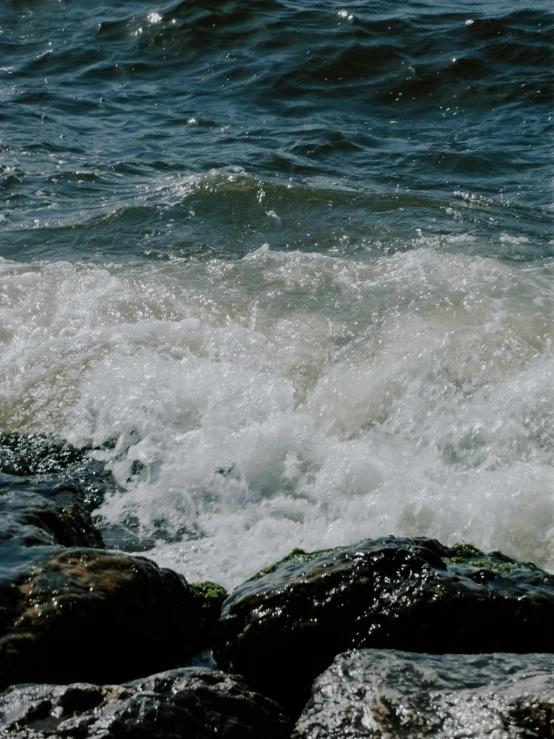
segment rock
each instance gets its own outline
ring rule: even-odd
[[[9,545],[32,546],[60,544],[66,546],[103,547],[103,538],[94,525],[90,514],[85,508],[82,493],[77,489],[68,485],[57,486],[47,482],[33,482],[28,479],[0,474],[0,547]]]
[[[215,583],[208,581],[203,582],[193,583],[189,585],[193,603],[193,607],[196,609],[198,624],[198,631],[199,635],[204,642],[208,642],[214,625],[220,615],[222,604],[228,596],[227,591],[221,586]]]
[[[93,451],[105,453],[116,445],[116,440],[111,440],[98,449],[86,448],[79,449],[60,439],[47,433],[0,433],[0,475],[4,475],[4,481],[10,476],[12,487],[19,478],[25,479],[25,485],[36,484],[50,485],[51,488],[70,487],[81,492],[85,511],[92,512],[100,506],[107,496],[121,491],[112,474],[105,467],[103,462],[90,456]],[[100,532],[107,547],[130,552],[142,552],[153,548],[156,544],[155,538],[142,536],[139,522],[131,516],[124,524],[110,522],[96,514],[93,520]],[[74,542],[78,545],[93,546],[84,542]]]
[[[554,737],[554,655],[546,654],[433,655],[381,650],[360,650],[340,655],[314,683],[311,697],[292,734],[292,739],[389,739],[394,736],[412,739],[467,739],[471,737],[498,739]]]
[[[48,434],[36,433],[26,434],[13,432],[0,434],[0,473],[20,477],[32,477],[37,481],[48,482],[54,486],[70,485],[82,491],[85,508],[90,512],[100,505],[106,494],[116,492],[119,488],[110,472],[106,471],[103,463],[88,456],[91,449],[77,449],[64,440]]]
[[[215,671],[199,668],[182,668],[158,674],[126,684],[98,686],[84,683],[63,686],[43,685],[15,686],[0,695],[0,735],[14,739],[46,739],[50,737],[120,739],[176,739],[183,736],[192,739],[285,739],[291,734],[288,724],[277,704],[247,689],[241,680]]]
[[[74,680],[97,682],[125,680],[181,664],[206,650],[213,625],[227,592],[214,583],[200,583],[192,586],[172,571],[160,569],[151,561],[119,553],[94,551],[104,543],[86,507],[83,491],[65,481],[88,465],[84,453],[45,435],[0,434],[0,468],[16,474],[0,473],[0,688],[20,681],[63,682]],[[208,664],[212,655],[205,653],[196,660]]]
[[[487,555],[468,545],[448,548],[434,540],[387,537],[310,556],[299,552],[268,574],[239,586],[225,602],[214,632],[214,656],[220,668],[244,675],[252,688],[276,700],[293,714],[298,714],[307,699],[312,680],[327,667],[337,654],[353,648],[383,648],[432,653],[527,652],[554,652],[554,577],[530,564],[518,562],[499,553]]]
[[[76,462],[82,462],[85,457],[84,452],[53,436],[39,433],[33,434],[13,433],[0,433],[0,471],[6,474],[17,476],[27,476],[48,475],[61,472]]]
[[[201,593],[191,591],[184,578],[169,570],[161,569],[152,561],[119,553],[84,548],[36,547],[11,547],[1,548],[0,581],[0,687],[25,681],[59,683],[82,680],[93,682],[116,682],[146,675],[183,664],[187,657],[205,647],[212,620],[217,616],[213,605],[203,609]]]

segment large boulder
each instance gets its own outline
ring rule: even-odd
[[[307,699],[312,680],[327,667],[337,654],[353,648],[384,648],[433,653],[526,652],[554,652],[554,577],[530,564],[520,563],[499,553],[487,555],[470,546],[447,547],[434,540],[388,537],[311,555],[300,552],[236,589],[225,602],[214,635],[214,657],[222,669],[243,674],[253,688],[271,697],[293,713],[299,712]]]
[[[433,655],[381,650],[361,650],[339,655],[333,663],[314,683],[311,697],[294,730],[292,739],[389,739],[394,736],[413,739],[465,739],[469,737],[499,739],[545,738],[554,736],[554,654]]]
[[[31,546],[59,544],[65,546],[103,547],[103,537],[93,523],[90,513],[86,509],[81,491],[70,485],[56,485],[49,482],[35,482],[31,480],[7,475],[0,473],[0,546]]]
[[[215,671],[198,668],[181,668],[125,684],[98,686],[84,683],[60,686],[52,685],[33,685],[15,686],[0,695],[0,735],[14,739],[57,739],[64,738],[89,739],[175,739],[183,737],[194,739],[288,739],[290,728],[279,707],[272,701],[248,690],[241,680]]]
[[[206,642],[224,594],[221,590],[211,594],[211,601],[201,587],[191,588],[183,577],[144,558],[86,548],[34,547],[13,546],[1,548],[0,581],[0,687],[19,682],[65,682],[83,680],[91,682],[119,682],[183,664],[187,657],[201,650]]]

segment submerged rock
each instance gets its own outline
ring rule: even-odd
[[[340,655],[314,683],[311,698],[300,717],[291,739],[389,739],[394,736],[412,739],[466,739],[470,737],[501,739],[545,738],[554,736],[554,655],[544,654],[432,655],[392,651],[362,650]]]
[[[225,602],[214,635],[214,656],[221,669],[242,673],[253,688],[275,699],[293,713],[299,712],[307,699],[312,680],[327,667],[337,654],[353,648],[373,647],[435,653],[524,652],[554,652],[554,577],[530,564],[520,563],[496,552],[489,556],[470,546],[448,548],[434,540],[387,537],[312,555],[298,552],[271,572],[241,585]]]
[[[90,514],[85,507],[82,493],[77,489],[68,485],[57,486],[47,482],[34,482],[28,479],[0,474],[0,547],[10,545],[31,546],[60,544],[66,546],[103,547],[103,538],[94,525]]]
[[[96,737],[111,739],[125,738],[174,739],[185,737],[197,739],[286,739],[291,731],[279,707],[272,701],[248,690],[241,680],[215,671],[199,668],[181,668],[125,684],[98,686],[83,683],[63,686],[45,685],[15,686],[0,695],[0,735],[16,739],[42,739],[63,737],[85,739]]]
[[[201,595],[190,588],[184,578],[145,559],[124,554],[84,548],[24,547],[3,547],[0,565],[0,686],[22,682],[66,682],[80,680],[92,682],[118,682],[182,664],[187,657],[201,650],[206,643],[210,622],[218,616],[213,607],[204,609]]]

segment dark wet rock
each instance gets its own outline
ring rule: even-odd
[[[0,549],[0,687],[19,682],[66,682],[80,680],[92,682],[118,682],[183,664],[186,658],[204,648],[211,622],[217,616],[213,603],[203,609],[201,594],[192,590],[183,578],[170,570],[160,569],[153,561],[120,553],[84,548],[25,547],[11,546]]]
[[[82,495],[84,508],[89,512],[95,511],[109,495],[122,492],[110,471],[105,468],[104,462],[89,456],[95,452],[105,453],[115,445],[115,440],[110,440],[99,449],[85,448],[76,448],[60,438],[45,433],[32,433],[28,434],[13,432],[0,434],[0,475],[13,477],[11,485],[15,485],[18,478],[25,479],[26,485],[35,483],[49,485],[53,488],[70,487],[80,491]],[[101,530],[103,539],[107,547],[129,552],[143,552],[153,548],[156,543],[155,538],[142,536],[137,520],[116,524],[95,513],[93,519],[97,529]]]
[[[530,564],[518,562],[499,553],[487,555],[468,545],[448,548],[434,540],[387,537],[317,554],[316,558],[299,552],[268,574],[241,585],[225,602],[214,635],[214,656],[220,668],[244,675],[253,689],[270,696],[293,713],[300,711],[308,696],[312,680],[328,666],[336,655],[353,648],[387,648],[430,653],[529,652],[554,652],[554,577]]]
[[[340,655],[314,683],[311,697],[297,723],[291,739],[389,739],[393,737],[411,739],[467,739],[471,737],[502,739],[546,738],[554,736],[554,656],[550,654],[429,655],[388,650],[360,650]]]
[[[7,432],[0,434],[0,474],[22,477],[31,477],[38,481],[48,482],[53,485],[70,485],[82,491],[86,509],[91,511],[98,507],[104,499],[106,495],[120,490],[111,473],[105,469],[103,462],[89,457],[91,449],[79,449],[69,444],[64,440],[48,434]]]
[[[286,564],[305,564],[331,552],[337,551],[336,548],[330,549],[318,550],[311,552],[307,552],[300,548],[296,548],[280,560],[267,566],[250,577],[246,582],[253,582],[273,573]]]
[[[241,680],[219,672],[200,668],[183,668],[165,672],[126,684],[97,686],[84,683],[63,686],[43,685],[15,686],[0,695],[0,735],[16,739],[42,739],[63,737],[81,739],[177,739],[183,737],[195,739],[285,739],[291,734],[287,722],[277,704],[262,696],[248,690]]]
[[[47,482],[34,482],[29,479],[0,474],[0,547],[9,545],[32,546],[60,544],[66,546],[103,547],[103,540],[101,534],[94,525],[90,513],[85,509],[82,491],[68,485],[57,486]]]
[[[208,641],[210,637],[214,625],[220,616],[222,605],[225,600],[228,596],[228,592],[220,585],[209,581],[193,583],[189,585],[192,598],[193,606],[196,610],[198,623],[199,634],[204,641]]]
[[[49,475],[63,471],[76,462],[82,462],[85,456],[84,452],[70,445],[63,440],[47,434],[38,433],[34,434],[14,433],[0,433],[0,471],[6,474],[18,476],[26,476]]]

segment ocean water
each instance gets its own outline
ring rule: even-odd
[[[269,0],[129,1],[2,0],[0,18],[0,431],[43,431],[60,435],[105,462],[121,486],[97,510],[105,523],[127,526],[152,546],[145,555],[193,580],[212,579],[231,587],[294,547],[321,548],[384,534],[435,536],[446,544],[462,540],[527,559],[554,571],[554,246],[552,178],[553,16],[549,2],[408,0],[402,3]]]

